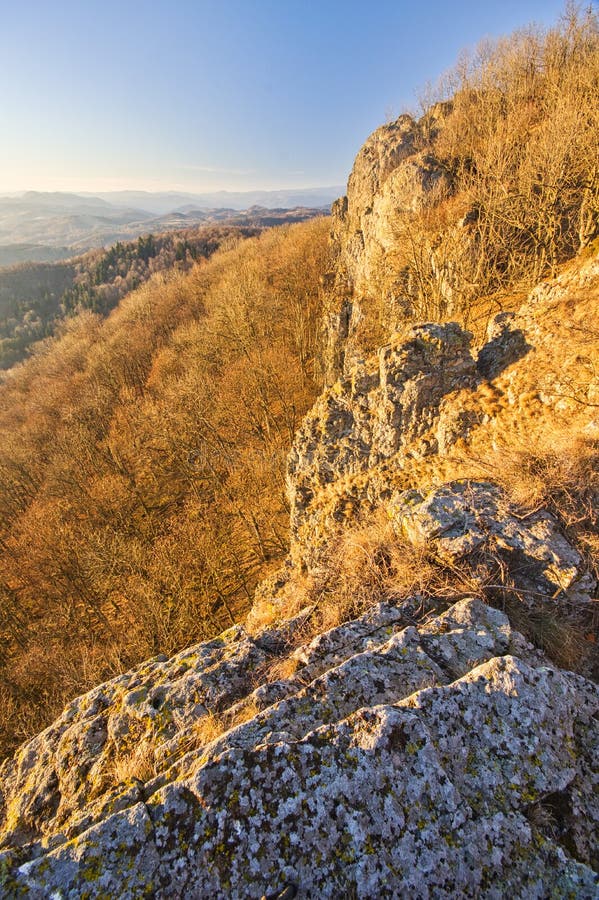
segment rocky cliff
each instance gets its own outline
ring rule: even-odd
[[[188,648],[172,658],[156,657],[72,702],[58,720],[0,768],[0,880],[2,896],[42,898],[159,897],[313,897],[530,898],[599,896],[598,713],[593,634],[597,600],[588,533],[596,523],[597,485],[590,475],[578,518],[561,516],[550,492],[573,491],[563,469],[547,490],[551,452],[561,461],[592,460],[599,436],[597,361],[599,261],[591,251],[531,293],[517,313],[494,318],[482,347],[457,323],[400,326],[376,352],[366,355],[351,336],[354,309],[348,295],[328,319],[340,376],[320,397],[297,433],[289,461],[292,552],[284,568],[259,587],[249,619],[209,642]],[[333,223],[345,233],[337,243],[336,296],[351,282],[351,295],[372,293],[387,244],[385,210],[416,203],[437,178],[414,148],[413,123],[404,118],[373,135],[361,152]],[[578,657],[567,666],[537,637],[539,622],[582,628]],[[523,503],[514,483],[527,465],[538,503]],[[361,569],[364,555],[367,585],[337,578],[342,567]],[[402,565],[417,577],[401,581]]]
[[[333,205],[331,237],[334,268],[326,277],[327,313],[327,339],[326,358],[328,377],[332,379],[353,364],[365,347],[370,348],[395,329],[405,316],[409,303],[402,286],[395,255],[398,241],[397,226],[401,217],[420,209],[429,195],[448,187],[448,180],[442,169],[421,148],[422,126],[409,115],[401,115],[397,121],[383,126],[373,133],[358,153],[348,183],[347,194]],[[440,104],[433,113],[433,119],[442,119],[443,108]],[[372,308],[384,310],[382,317]]]

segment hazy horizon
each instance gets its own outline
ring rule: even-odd
[[[110,190],[91,190],[87,188],[74,188],[66,190],[56,189],[24,188],[12,190],[5,190],[0,187],[0,198],[15,197],[21,197],[27,194],[59,194],[86,197],[97,197],[113,194],[133,193],[153,195],[160,194],[186,195],[191,197],[206,194],[214,195],[223,194],[242,194],[292,192],[304,192],[344,188],[344,183],[332,184],[308,184],[304,186],[299,186],[278,185],[272,188],[253,188],[241,189],[225,188],[210,190],[191,190],[166,187],[162,189],[128,188],[121,188]]]
[[[162,233],[174,230],[226,222],[230,225],[271,224],[302,220],[329,210],[333,202],[345,192],[345,186],[331,186],[319,188],[268,191],[172,192],[119,191],[115,192],[44,192],[34,191],[0,194],[0,267],[28,260],[44,262],[67,258],[88,249],[133,240],[145,233]],[[280,217],[278,213],[284,211],[291,215]]]
[[[417,105],[417,91],[452,65],[459,51],[489,36],[500,36],[534,20],[542,24],[554,23],[563,7],[563,0],[492,0],[483,6],[471,0],[449,5],[434,0],[425,7],[399,0],[382,0],[374,8],[355,1],[330,0],[317,9],[299,1],[258,0],[251,6],[241,0],[157,2],[150,8],[140,1],[92,0],[85,5],[71,0],[34,1],[4,7],[0,51],[5,76],[0,82],[0,123],[4,137],[0,149],[0,192],[6,194],[31,190],[96,193],[128,191],[203,193],[219,191],[286,190],[345,184],[356,152],[368,134],[385,120]]]

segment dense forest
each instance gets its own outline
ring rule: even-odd
[[[1,753],[5,753],[27,734],[44,726],[70,696],[135,662],[212,634],[235,621],[247,606],[255,583],[287,550],[287,511],[284,490],[285,457],[298,422],[314,398],[320,274],[325,270],[327,219],[272,230],[219,251],[187,272],[158,273],[124,299],[106,319],[88,309],[63,323],[60,337],[38,346],[28,362],[11,370],[0,388],[0,711]],[[105,256],[99,273],[109,275],[112,255]]]
[[[146,281],[153,273],[169,269],[187,270],[199,257],[207,257],[225,241],[238,235],[247,236],[258,233],[259,228],[219,226],[201,227],[156,235],[142,235],[135,241],[117,243],[108,249],[92,251],[66,262],[22,264],[0,271],[0,369],[6,369],[24,358],[32,344],[54,333],[57,323],[64,318],[86,309],[104,315],[116,306],[121,297]]]

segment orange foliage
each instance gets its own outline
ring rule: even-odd
[[[51,720],[66,699],[138,660],[206,637],[227,626],[247,608],[254,584],[286,551],[287,513],[283,488],[285,459],[295,427],[316,394],[314,368],[320,278],[326,263],[326,219],[274,230],[219,252],[187,273],[158,274],[124,300],[105,321],[87,312],[66,323],[59,338],[44,343],[30,360],[12,370],[0,388],[0,727],[0,754]]]

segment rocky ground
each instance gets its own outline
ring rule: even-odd
[[[504,614],[468,597],[420,626],[407,625],[401,606],[381,603],[356,620],[344,624],[292,650],[295,672],[288,678],[264,681],[256,690],[251,673],[272,665],[302,628],[301,615],[285,631],[270,628],[252,638],[240,627],[169,660],[154,660],[76,700],[56,723],[4,767],[4,844],[13,844],[2,860],[5,896],[60,897],[263,897],[296,885],[300,896],[542,897],[595,896],[597,796],[591,773],[596,768],[598,692],[594,683],[550,666],[510,625]],[[114,785],[114,756],[131,753],[140,742],[150,742],[161,774],[145,782],[134,775]],[[208,709],[220,709],[225,732],[205,744],[198,728]]]

